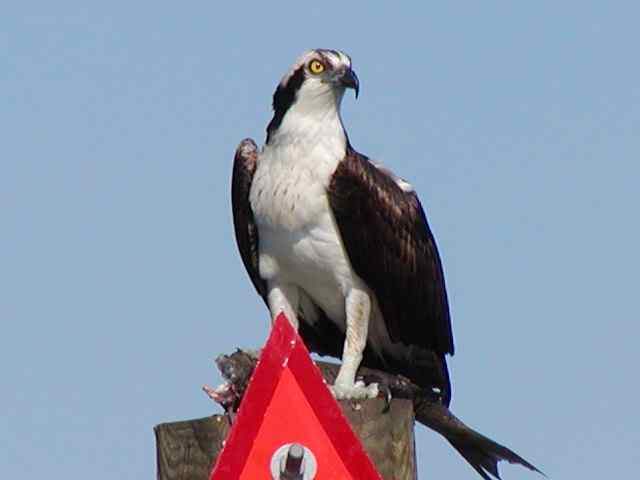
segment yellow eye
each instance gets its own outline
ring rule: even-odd
[[[309,68],[310,72],[314,74],[318,74],[322,73],[325,69],[325,66],[320,61],[316,60],[312,60],[309,64],[308,68]]]

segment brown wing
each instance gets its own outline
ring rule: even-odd
[[[389,174],[371,164],[366,157],[349,148],[346,157],[337,168],[328,190],[330,204],[345,248],[354,270],[375,293],[392,341],[420,347],[433,352],[444,361],[444,354],[453,354],[454,348],[446,290],[441,263],[435,242],[419,200],[414,192],[403,191]]]
[[[257,147],[253,139],[245,139],[239,144],[235,154],[232,177],[231,192],[233,219],[236,239],[241,258],[255,288],[264,299],[266,295],[266,284],[259,274],[258,251],[258,233],[249,199],[250,190],[257,163],[258,155]]]

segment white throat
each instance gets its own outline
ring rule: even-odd
[[[267,147],[278,148],[293,146],[304,149],[308,154],[319,148],[327,154],[343,158],[346,150],[346,136],[340,114],[340,105],[344,92],[332,89],[326,88],[310,88],[298,93],[298,99],[287,111],[280,125],[273,134]]]

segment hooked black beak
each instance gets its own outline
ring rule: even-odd
[[[359,91],[359,80],[355,72],[350,68],[349,68],[341,75],[340,80],[340,84],[346,88],[351,88],[355,90],[355,96],[357,100]]]

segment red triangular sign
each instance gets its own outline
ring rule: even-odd
[[[210,476],[210,480],[272,480],[270,465],[273,454],[284,444],[300,443],[312,452],[317,463],[317,473],[313,480],[382,480],[357,437],[342,413],[338,404],[325,384],[320,372],[311,360],[303,342],[284,315],[280,314],[276,320],[241,404],[237,417]]]

